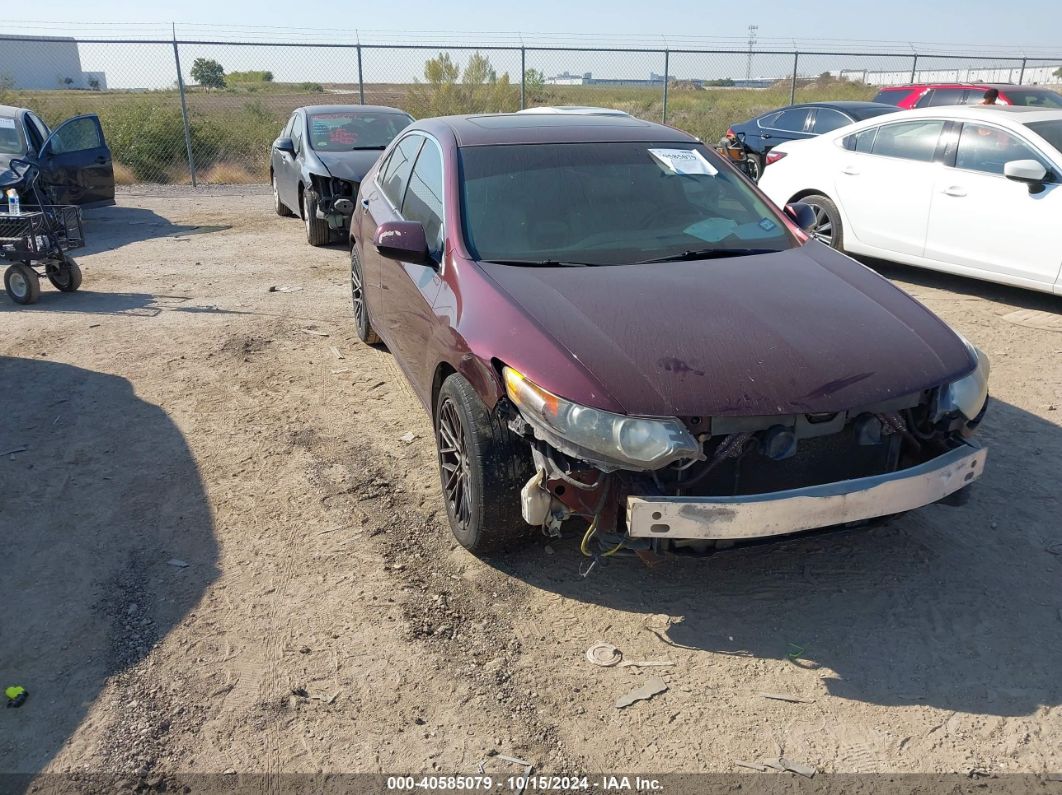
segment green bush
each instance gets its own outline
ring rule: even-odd
[[[263,71],[251,70],[249,71],[239,71],[231,72],[226,75],[227,82],[236,84],[247,83],[272,82],[274,78],[272,71]]]
[[[130,167],[139,182],[168,182],[174,167],[186,163],[187,158],[181,109],[171,103],[162,104],[147,98],[132,100],[101,109],[100,114],[101,123],[115,161]],[[190,128],[193,150],[197,157],[215,158],[216,146],[204,123],[193,118]]]

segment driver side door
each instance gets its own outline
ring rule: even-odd
[[[60,204],[101,205],[114,204],[115,184],[111,152],[106,143],[98,115],[88,114],[71,118],[59,125],[44,143],[38,158],[42,182],[47,188],[55,202]]]

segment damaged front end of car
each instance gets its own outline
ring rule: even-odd
[[[978,366],[959,381],[837,412],[735,417],[633,417],[582,406],[553,395],[513,368],[502,367],[510,429],[529,444],[535,472],[520,491],[523,520],[556,537],[569,519],[585,519],[581,549],[587,556],[610,555],[625,549],[646,557],[667,552],[704,553],[746,542],[828,527],[850,525],[911,510],[941,500],[955,503],[965,496],[964,488],[981,476],[987,452],[972,437],[987,407],[989,363],[982,353],[967,343]]]
[[[311,174],[312,189],[315,195],[317,216],[327,222],[329,228],[333,230],[345,230],[349,228],[355,205],[354,203],[359,189],[359,183],[330,176],[322,176]]]

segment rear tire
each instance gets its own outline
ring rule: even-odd
[[[55,288],[63,292],[76,292],[82,284],[82,273],[78,264],[72,257],[66,257],[60,265],[49,265],[46,269],[47,278]]]
[[[9,297],[16,303],[25,305],[34,303],[38,300],[40,293],[39,276],[30,266],[23,263],[14,263],[7,268],[4,275],[4,281],[5,289]]]
[[[356,245],[351,248],[351,281],[352,305],[358,338],[367,345],[373,345],[379,343],[380,339],[373,329],[369,320],[364,289],[364,277]]]
[[[312,190],[306,190],[303,196],[303,212],[308,244],[315,246],[322,246],[328,244],[330,240],[330,230],[326,221],[316,218],[317,206],[317,196]]]
[[[480,399],[468,381],[459,374],[452,374],[443,384],[437,400],[435,416],[435,431],[443,495],[452,532],[462,546],[476,552],[486,552],[515,547],[529,540],[533,529],[523,521],[520,508],[520,489],[531,473],[530,455],[517,444],[515,437],[498,414],[490,411]]]
[[[755,153],[750,152],[747,154],[748,166],[748,174],[751,180],[757,182],[762,175],[764,166],[764,160],[762,156]]]
[[[271,175],[271,179],[274,202],[274,208],[277,215],[283,217],[292,217],[294,214],[280,199],[275,173]]]
[[[839,251],[844,251],[843,245],[844,241],[843,227],[839,211],[835,204],[828,198],[822,195],[814,194],[800,200],[812,207],[815,213],[816,223],[808,232],[815,238]]]

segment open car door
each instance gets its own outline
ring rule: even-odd
[[[98,116],[93,113],[74,117],[65,121],[54,130],[43,145],[38,159],[42,182],[55,201],[60,204],[103,205],[114,203],[115,184],[111,152],[106,144]]]

